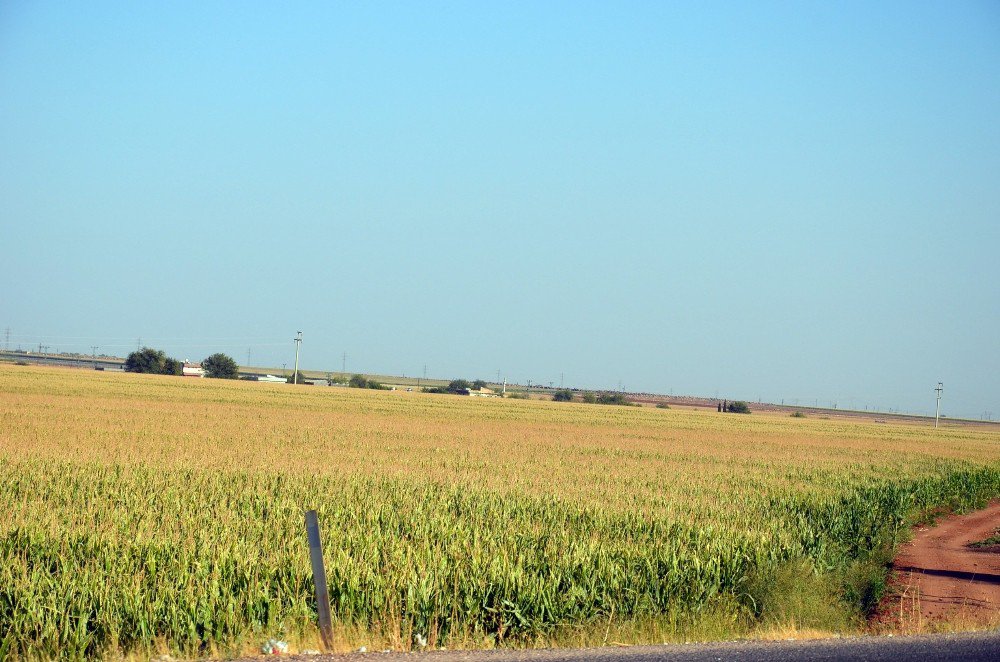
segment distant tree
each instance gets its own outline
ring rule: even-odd
[[[183,362],[177,360],[169,357],[166,357],[164,361],[162,372],[161,374],[177,376],[183,376]]]
[[[560,389],[555,391],[552,397],[553,401],[568,402],[573,401],[573,392],[569,389]]]
[[[125,371],[138,373],[153,374],[181,375],[183,364],[175,359],[167,357],[163,351],[147,347],[142,348],[129,354],[124,365]]]
[[[301,370],[299,371],[293,371],[293,373],[286,378],[286,382],[290,384],[307,385],[311,385],[311,383],[305,381],[306,379]]]
[[[585,391],[582,396],[583,403],[594,404],[597,402],[597,398],[594,392],[590,391]]]
[[[615,405],[631,405],[631,402],[627,400],[623,394],[615,392],[605,392],[598,395],[596,400],[598,404]]]
[[[661,402],[657,403],[656,408],[665,409],[670,409],[670,407],[668,403],[664,402]]]
[[[348,386],[354,388],[359,388],[377,390],[388,390],[390,388],[374,380],[370,380],[359,374],[354,374],[348,382]]]
[[[466,379],[457,379],[450,382],[447,387],[446,392],[458,394],[473,387]]]
[[[749,407],[747,403],[743,401],[734,401],[728,403],[726,410],[731,413],[749,414],[751,413]]]
[[[478,390],[487,387],[487,382],[480,379],[476,379],[472,384],[472,388]]]
[[[207,377],[211,378],[234,379],[238,378],[238,366],[234,360],[226,354],[220,353],[216,353],[202,360],[202,365]]]
[[[153,349],[146,346],[141,349],[130,353],[126,359],[124,366],[126,371],[131,372],[151,374],[161,374],[163,370],[164,364],[166,357],[163,351]]]
[[[451,380],[447,386],[426,387],[421,390],[426,393],[449,394],[465,394],[466,390],[482,388],[487,384],[481,380],[471,383],[464,379]],[[483,386],[478,386],[480,384]]]

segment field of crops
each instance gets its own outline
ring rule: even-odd
[[[1000,494],[1000,433],[986,429],[934,428],[653,409],[200,380],[0,365],[0,657],[86,657],[163,652],[189,656],[238,652],[275,636],[300,647],[316,647],[315,604],[302,511],[318,509],[339,646],[410,646],[418,634],[434,645],[489,645],[582,640],[593,642],[747,634],[769,625],[850,630],[876,595],[886,546],[917,513],[939,507],[971,507]]]

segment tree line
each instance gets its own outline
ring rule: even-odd
[[[183,374],[183,362],[168,356],[161,350],[144,347],[129,354],[125,361],[124,369],[129,372],[150,374],[173,375],[179,376]],[[238,366],[232,358],[222,353],[215,353],[202,360],[201,366],[206,376],[211,378],[234,379],[238,378]]]

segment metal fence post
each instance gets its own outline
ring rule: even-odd
[[[333,638],[328,587],[324,565],[317,514],[315,510],[310,510],[305,512],[305,518],[310,554],[311,564],[316,592],[318,621],[323,643],[329,651],[333,649]]]

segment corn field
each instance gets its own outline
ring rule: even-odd
[[[0,365],[0,658],[89,658],[167,650],[185,656],[235,653],[270,636],[315,641],[316,608],[302,514],[313,507],[319,512],[334,620],[340,627],[407,645],[418,632],[438,645],[471,640],[516,646],[566,627],[663,619],[685,623],[707,613],[728,614],[736,625],[762,618],[760,580],[790,563],[806,563],[815,576],[844,576],[885,547],[921,513],[940,508],[970,508],[1000,495],[1000,433],[987,429],[926,427],[557,403],[465,399],[453,396],[195,380]],[[838,597],[845,613],[858,615],[866,597],[845,584]]]

